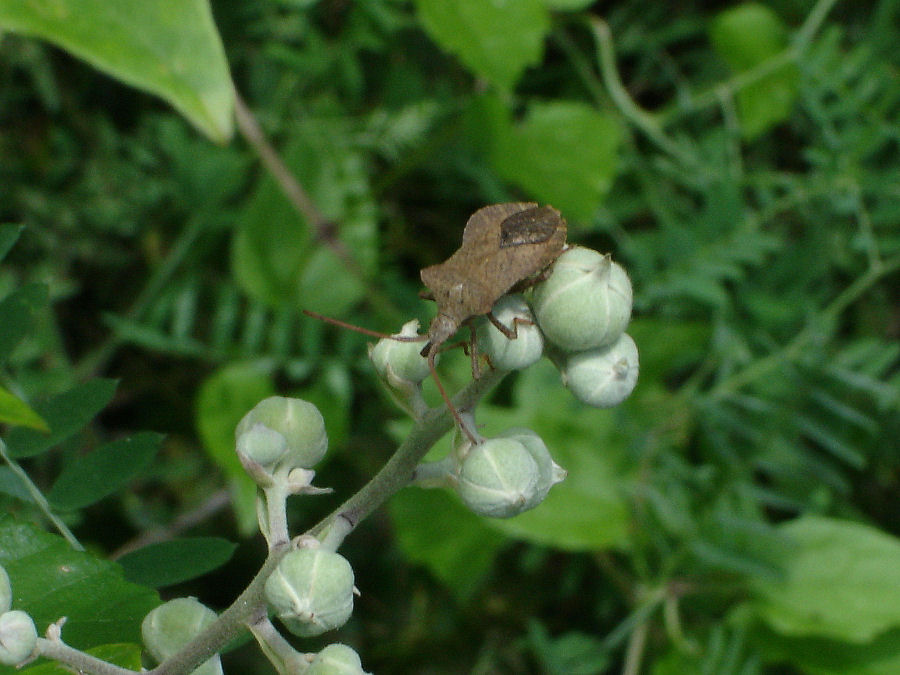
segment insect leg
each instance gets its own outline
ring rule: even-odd
[[[510,340],[515,339],[518,337],[517,329],[519,325],[534,325],[534,322],[528,319],[523,319],[519,317],[515,317],[513,320],[513,327],[509,328],[497,319],[492,312],[486,314],[489,321],[505,336]]]
[[[436,384],[440,394],[446,405],[450,411],[458,427],[474,446],[479,443],[477,437],[463,420],[459,412],[453,404],[442,384],[435,368],[435,358],[437,350],[433,349],[428,356],[428,363],[431,374]]]

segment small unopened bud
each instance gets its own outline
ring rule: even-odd
[[[327,437],[322,416],[315,405],[302,399],[273,396],[263,400],[247,413],[237,426],[235,433],[238,452],[242,454],[242,461],[246,458],[268,469],[308,468],[316,464],[325,454],[327,447]]]
[[[543,440],[532,430],[525,428],[510,428],[498,434],[498,438],[509,438],[520,442],[533,458],[538,468],[539,475],[537,487],[532,498],[526,502],[526,508],[533,508],[542,502],[546,497],[551,487],[564,480],[568,473],[554,462]]]
[[[271,466],[284,457],[288,449],[286,438],[280,433],[258,422],[236,437],[236,450],[241,455],[264,467]]]
[[[143,640],[149,653],[159,662],[174,655],[216,619],[216,613],[192,597],[172,599],[149,612],[143,620],[141,628]],[[221,662],[218,653],[193,671],[193,675],[222,675]]]
[[[304,675],[368,675],[362,668],[360,657],[351,647],[338,643],[327,646],[316,654]]]
[[[501,297],[495,304],[492,310],[493,316],[504,326],[516,333],[516,338],[509,338],[487,319],[483,320],[478,332],[480,348],[489,358],[492,365],[499,370],[519,370],[529,367],[541,358],[544,346],[543,337],[523,296],[518,293]]]
[[[267,581],[264,588],[266,599],[285,626],[296,635],[304,637],[314,636],[344,625],[353,611],[353,594],[354,574],[348,561],[340,554],[320,548],[304,548],[287,553]]]
[[[420,383],[428,376],[430,371],[427,358],[421,355],[422,342],[400,341],[389,338],[383,338],[370,348],[369,356],[380,378],[393,388],[401,388]],[[414,337],[418,336],[419,321],[414,320],[404,324],[400,332],[395,336],[402,337]]]
[[[13,610],[0,614],[0,664],[15,666],[23,662],[31,655],[35,648],[37,640],[36,628],[32,619],[27,613],[19,610]]]
[[[600,408],[609,408],[618,405],[630,395],[636,385],[639,371],[638,350],[632,338],[624,332],[617,341],[608,346],[571,355],[567,361],[562,375],[563,383],[577,399],[589,405]]]
[[[580,351],[604,346],[618,339],[628,325],[632,307],[632,287],[625,270],[608,256],[593,250],[576,246],[564,251],[552,266],[549,278],[534,287],[533,306],[539,326],[549,340],[566,351]]]
[[[524,445],[518,440],[511,438],[490,438],[471,448],[460,468],[457,490],[463,502],[475,513],[489,517],[506,518],[517,515],[531,507],[539,490],[540,471],[536,462]]]

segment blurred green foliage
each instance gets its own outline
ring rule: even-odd
[[[214,57],[219,35],[232,79],[321,217],[298,214],[252,149],[238,138],[216,146],[158,99],[125,86],[58,49],[11,31],[0,36],[0,223],[0,356],[0,418],[5,442],[44,494],[61,478],[72,507],[58,515],[94,553],[111,553],[130,540],[188,533],[243,541],[224,569],[162,590],[165,597],[192,594],[218,609],[230,603],[260,561],[250,487],[230,454],[233,425],[255,401],[273,391],[314,400],[326,418],[332,449],[315,482],[335,488],[335,496],[297,499],[290,516],[299,533],[358,488],[386,461],[403,421],[378,389],[361,336],[307,319],[298,310],[311,308],[374,329],[394,331],[413,315],[426,322],[434,310],[418,298],[418,270],[455,250],[467,215],[486,203],[527,199],[553,203],[569,220],[570,241],[610,251],[632,275],[641,375],[634,397],[613,411],[586,410],[563,389],[554,370],[539,366],[506,381],[478,414],[487,434],[518,424],[535,429],[570,475],[539,509],[502,523],[477,519],[449,495],[407,489],[355,533],[341,550],[353,564],[363,596],[340,639],[359,648],[366,669],[379,673],[716,673],[796,673],[870,675],[900,673],[896,570],[900,568],[900,151],[900,2],[779,0],[761,3],[385,0],[260,0],[211,3],[217,29],[185,82],[146,81],[146,72],[184,60],[178,48],[141,58],[113,33],[98,42],[92,22],[69,26],[66,40],[45,23],[23,25],[12,0],[0,0],[0,26],[47,38],[124,80],[161,95],[213,138],[225,139],[232,109]],[[46,544],[49,564],[92,566],[86,593],[133,599],[135,613],[153,599],[93,555],[65,553],[58,539],[21,524],[41,514],[13,470],[1,467],[0,504],[17,518],[0,524],[0,534]],[[109,485],[130,484],[114,496],[79,475],[142,429],[168,434],[157,459],[112,470]],[[119,26],[155,46],[180,45],[197,25],[149,18]],[[270,673],[250,645],[225,656],[225,672]],[[448,352],[440,366],[446,386],[456,389],[471,377],[465,357]],[[23,585],[45,583],[15,563],[21,555],[9,543],[0,560]],[[135,640],[132,614],[101,631],[100,641]],[[95,626],[75,621],[75,636],[87,647]],[[43,623],[57,619],[53,603],[39,606]],[[198,74],[217,94],[199,96]]]

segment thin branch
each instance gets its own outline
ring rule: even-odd
[[[172,539],[188,529],[203,522],[231,504],[231,496],[228,489],[224,488],[214,493],[196,508],[177,517],[169,526],[146,531],[139,536],[125,543],[110,555],[110,559],[115,560],[129,552],[151,544]]]
[[[337,227],[335,223],[326,218],[316,206],[312,199],[270,143],[255,117],[238,92],[234,90],[235,113],[238,130],[253,149],[292,205],[312,227],[316,239],[333,251],[358,279],[362,279],[366,276],[352,254],[337,237]]]
[[[613,102],[621,114],[660,148],[684,165],[690,165],[694,163],[673,141],[666,136],[656,116],[640,107],[631,97],[620,78],[616,64],[612,35],[607,22],[597,17],[590,17],[589,22],[597,42],[598,59],[603,82]]]
[[[315,537],[327,530],[334,519],[343,518],[349,524],[348,533],[390,497],[409,483],[418,464],[428,451],[453,425],[453,417],[445,405],[432,409],[414,426],[410,434],[384,466],[366,485],[337,509],[306,532]],[[263,592],[265,583],[280,561],[292,549],[286,545],[272,549],[256,576],[229,608],[178,653],[152,670],[146,675],[179,675],[190,672],[219,651],[230,641],[247,630],[246,624],[254,619],[265,603]],[[458,410],[467,410],[507,374],[502,371],[492,371],[470,384],[452,400]]]
[[[658,119],[664,127],[684,115],[708,107],[718,105],[724,92],[732,96],[788,65],[797,62],[806,50],[829,12],[838,0],[819,0],[795,35],[791,44],[782,51],[772,56],[753,67],[737,74],[690,99],[687,105],[673,104],[660,111]]]
[[[79,673],[91,673],[95,675],[136,675],[136,671],[120,667],[71,647],[59,640],[55,639],[38,638],[36,652],[40,656],[56,661],[69,667]]]
[[[74,550],[81,551],[85,550],[72,532],[53,511],[49,503],[40,490],[31,480],[27,473],[6,451],[7,446],[0,438],[0,456],[14,474],[19,477],[39,509],[69,543]]]

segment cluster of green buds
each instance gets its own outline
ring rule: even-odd
[[[479,346],[496,369],[517,370],[531,365],[546,351],[561,372],[563,384],[582,402],[595,407],[606,408],[616,406],[629,396],[636,384],[638,373],[638,353],[634,340],[624,332],[630,320],[633,296],[630,281],[624,269],[608,256],[587,248],[575,246],[564,251],[549,269],[549,276],[534,287],[530,303],[521,295],[506,295],[496,303],[493,313],[506,327],[515,327],[517,335],[513,340],[485,319],[479,330]]]
[[[19,610],[12,610],[12,589],[9,577],[5,569],[0,565],[0,664],[11,666],[16,666],[24,663],[33,655],[37,641],[37,633],[33,620],[26,612]]]

